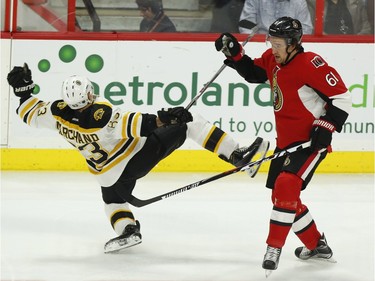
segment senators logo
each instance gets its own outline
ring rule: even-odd
[[[287,156],[283,164],[283,166],[288,166],[290,163],[291,162],[289,156]]]
[[[277,84],[273,86],[273,103],[274,111],[278,111],[282,108],[283,104],[283,96],[281,91]]]
[[[281,91],[278,85],[277,80],[277,72],[279,71],[279,67],[276,67],[274,70],[272,85],[273,101],[274,112],[275,111],[280,111],[283,105],[283,96]]]
[[[97,121],[101,119],[102,119],[103,116],[105,111],[103,111],[105,110],[101,108],[99,109],[96,111],[95,111],[94,115],[94,119]]]

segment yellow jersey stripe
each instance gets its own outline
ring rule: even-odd
[[[134,150],[140,139],[138,138],[137,138],[133,140],[131,144],[126,150],[123,154],[119,155],[117,158],[106,164],[102,170],[101,171],[97,171],[95,170],[90,166],[88,166],[89,168],[90,173],[95,174],[99,174],[107,172],[109,170],[122,161],[130,155]]]
[[[38,99],[34,98],[32,98],[32,100],[28,102],[27,103],[19,115],[23,119],[27,113],[34,105],[38,103]]]
[[[127,126],[129,119],[130,112],[127,112],[123,117],[122,132],[122,136],[124,139],[128,139],[130,137],[128,136],[127,135]]]

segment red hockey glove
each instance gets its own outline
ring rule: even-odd
[[[176,107],[172,108],[167,108],[169,109],[163,108],[157,112],[158,117],[160,121],[167,125],[174,124],[181,124],[191,122],[193,119],[191,113],[183,107]]]
[[[243,48],[241,44],[240,45],[238,41],[232,34],[228,33],[222,33],[219,38],[215,40],[215,46],[217,51],[222,51],[228,59],[235,61],[239,61],[243,56],[244,55]]]
[[[14,92],[17,97],[26,97],[31,95],[33,91],[35,86],[32,79],[32,75],[30,69],[29,69],[27,64],[25,63],[23,67],[15,66],[12,70],[8,75],[7,78],[9,85],[13,87]]]
[[[321,118],[314,121],[313,123],[313,127],[311,133],[311,146],[310,146],[312,151],[317,150],[324,148],[328,148],[330,146],[332,139],[332,133],[336,130],[335,125],[321,117]]]

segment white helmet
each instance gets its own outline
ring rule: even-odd
[[[72,109],[80,109],[84,107],[88,104],[93,102],[95,100],[94,89],[92,83],[86,77],[73,75],[64,81],[62,87],[62,97],[65,103]]]

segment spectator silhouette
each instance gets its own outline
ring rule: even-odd
[[[235,33],[239,33],[238,23],[244,4],[244,0],[213,0],[212,19],[210,31],[215,32],[221,33],[226,32]]]
[[[176,32],[176,28],[174,24],[170,19],[164,12],[163,6],[161,0],[136,0],[136,4],[137,4],[143,18],[140,24],[140,32]]]
[[[324,34],[372,34],[370,22],[368,21],[368,17],[366,8],[364,4],[361,0],[325,0],[324,23]]]
[[[370,24],[371,28],[371,33],[374,33],[374,0],[367,0],[365,4],[367,4],[366,5],[368,20]]]
[[[240,21],[244,19],[257,24],[259,28],[258,32],[264,34],[268,33],[268,29],[271,24],[277,19],[283,16],[288,16],[297,19],[301,22],[304,34],[311,34],[313,29],[310,13],[307,5],[306,0],[245,0],[244,6],[240,17]],[[249,30],[240,27],[239,30],[242,33],[249,33]]]

